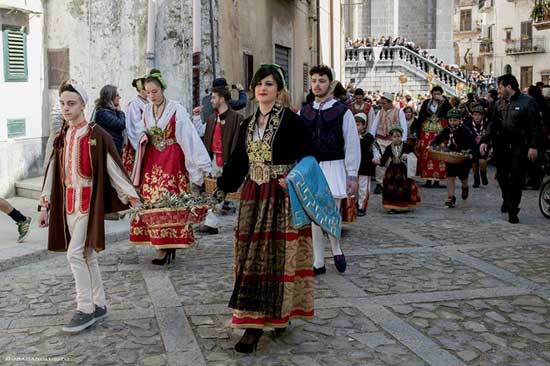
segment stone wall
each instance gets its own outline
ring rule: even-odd
[[[46,10],[47,22],[47,48],[69,48],[70,76],[85,85],[91,100],[97,98],[101,87],[106,84],[113,84],[119,86],[124,105],[135,97],[135,92],[131,86],[131,81],[137,76],[143,75],[148,71],[145,57],[147,37],[147,0],[122,1],[100,0],[91,1],[71,0],[69,1],[48,1]],[[192,0],[158,0],[155,51],[155,66],[162,71],[168,84],[167,97],[181,102],[187,107],[191,107],[191,95],[192,11]],[[57,102],[56,90],[50,90],[50,105]],[[89,105],[87,111],[91,112],[93,106]],[[206,22],[202,26],[209,26]]]
[[[354,67],[346,67],[346,82],[354,82],[354,86],[361,88],[366,91],[375,91],[396,93],[401,92],[401,85],[399,82],[399,76],[403,74],[407,75],[409,79],[407,83],[403,86],[403,91],[410,91],[415,98],[419,94],[425,95],[429,89],[428,83],[425,79],[421,79],[404,68],[388,65],[378,66],[372,68],[362,67],[352,68]]]
[[[399,1],[399,17],[398,34],[401,36],[413,41],[422,48],[426,49],[435,47],[435,22],[434,24],[436,10],[434,5],[435,0],[429,0],[425,1]]]

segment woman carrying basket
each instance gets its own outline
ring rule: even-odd
[[[448,151],[452,153],[459,153],[470,154],[475,146],[475,138],[470,130],[462,123],[460,110],[456,109],[451,109],[447,114],[448,126],[442,132],[437,135],[430,145],[433,147],[440,146]],[[461,198],[465,200],[469,197],[468,177],[472,165],[471,156],[459,163],[446,163],[447,171],[447,185],[448,199],[445,203],[446,207],[451,208],[455,207],[456,203],[455,190],[455,180],[457,176],[460,180],[462,184]]]

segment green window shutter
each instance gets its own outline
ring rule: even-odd
[[[8,138],[11,138],[22,137],[26,136],[26,121],[23,117],[23,119],[8,119],[7,122],[7,126]]]
[[[26,40],[26,33],[17,31],[5,30],[3,33],[4,69],[4,73],[5,81],[28,81],[27,53]]]

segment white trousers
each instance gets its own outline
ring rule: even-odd
[[[314,268],[320,268],[324,266],[324,241],[322,229],[316,224],[312,223],[312,235],[314,258]],[[329,234],[329,238],[333,255],[338,255],[342,254],[340,247],[340,240],[330,235]],[[334,199],[339,209],[341,204],[342,199]]]
[[[372,177],[368,176],[359,175],[358,180],[359,189],[358,190],[358,204],[360,209],[365,210],[367,209],[370,196],[371,182],[371,178]]]
[[[387,167],[378,165],[377,167],[376,165],[376,181],[378,184],[382,184],[386,172],[386,168]],[[381,154],[382,156],[384,152],[387,147],[391,144],[391,140],[386,140],[376,139],[376,141],[379,146],[381,150],[380,156]]]
[[[93,313],[96,305],[103,307],[106,305],[105,294],[98,264],[97,257],[97,253],[92,249],[85,250],[85,244],[89,215],[85,214],[81,214],[77,212],[71,215],[67,215],[67,221],[71,238],[67,253],[67,258],[75,280],[76,290],[76,294],[77,310],[86,313]]]

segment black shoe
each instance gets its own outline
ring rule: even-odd
[[[365,216],[366,214],[366,210],[358,209],[357,210],[357,216],[360,217]]]
[[[481,181],[482,185],[486,186],[488,185],[488,181],[487,174],[486,172],[481,172]]]
[[[201,225],[198,230],[199,233],[214,235],[219,233],[219,230],[216,228],[211,227],[206,225]]]
[[[436,188],[443,188],[443,186],[441,186],[439,180],[438,182],[437,180],[433,182],[433,186],[431,187]]]
[[[450,198],[445,202],[445,206],[448,208],[454,208],[456,205],[456,197],[454,196]]]
[[[340,255],[336,255],[333,257],[335,266],[338,271],[338,272],[343,273],[346,271],[347,265],[346,259],[343,253]]]
[[[326,267],[324,266],[319,268],[313,267],[314,272],[314,276],[321,275],[321,274],[325,274],[326,272]]]
[[[263,330],[259,329],[246,329],[246,330],[243,336],[240,340],[235,346],[235,351],[242,353],[247,353],[247,354],[251,353],[256,350],[259,340],[263,333]]]
[[[80,332],[94,324],[96,322],[96,318],[94,317],[94,313],[87,314],[77,310],[70,322],[62,328],[63,332],[72,333],[76,333]]]
[[[514,210],[509,210],[509,214],[508,212],[509,217],[508,221],[512,224],[516,224],[519,223],[518,212],[519,214],[520,209],[518,208]]]
[[[377,195],[382,193],[383,192],[383,188],[381,184],[377,184],[374,191],[374,194],[378,194]]]
[[[473,188],[479,188],[480,186],[480,176],[478,175],[474,175],[474,181]]]
[[[432,188],[432,186],[433,182],[431,180],[427,180],[423,186],[423,187],[428,188]]]
[[[461,196],[462,200],[466,200],[468,198],[469,194],[469,187],[467,186],[463,186],[462,189]]]
[[[165,250],[165,256],[161,258],[157,258],[152,260],[152,264],[157,265],[161,265],[170,264],[173,259],[175,262],[176,250],[174,249],[167,249],[169,250]]]
[[[97,305],[95,305],[94,318],[97,320],[95,321],[105,318],[107,315],[107,308],[106,306],[104,307],[103,308]]]

